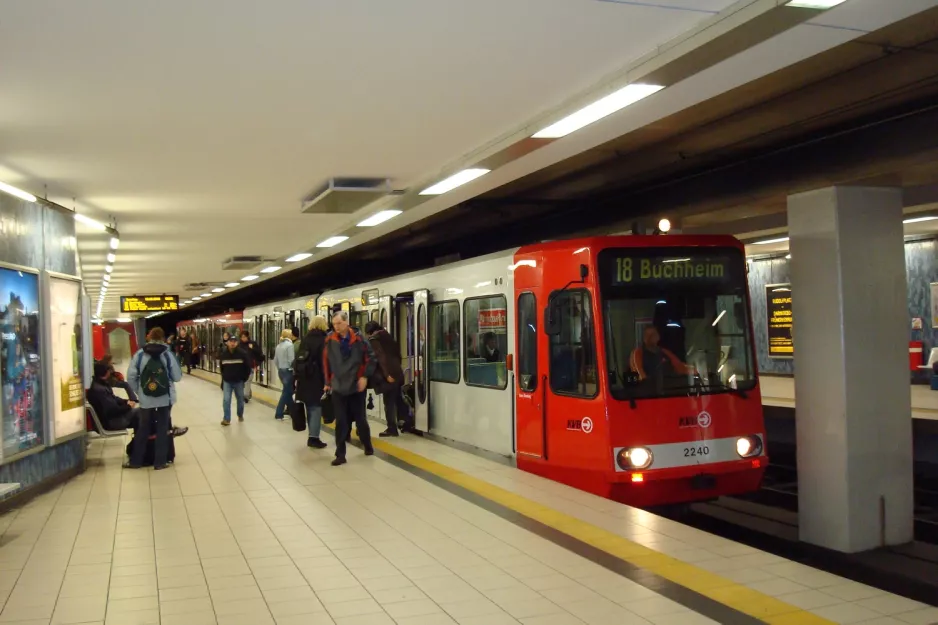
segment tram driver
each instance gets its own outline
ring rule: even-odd
[[[643,385],[649,385],[655,389],[659,390],[663,389],[667,380],[675,375],[686,375],[695,373],[695,368],[684,363],[671,351],[659,345],[660,341],[660,333],[654,325],[644,327],[643,336],[643,343],[634,349],[630,358],[630,369],[637,374]]]

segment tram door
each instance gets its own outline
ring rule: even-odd
[[[251,335],[251,339],[263,350],[266,343],[266,339],[268,331],[269,314],[263,314],[256,317],[256,333]],[[265,376],[266,372],[263,361],[258,363],[254,373],[256,382],[266,386]]]
[[[539,376],[538,365],[538,344],[541,339],[538,334],[538,298],[534,292],[526,291],[519,294],[517,301],[516,353],[517,357],[516,419],[516,436],[517,454],[541,459],[545,452],[547,383],[547,378]]]
[[[261,348],[265,356],[267,375],[267,387],[279,390],[283,388],[273,362],[274,353],[279,342],[281,332],[284,328],[284,313],[280,312],[274,312],[268,316],[267,331],[265,342],[261,344]]]
[[[394,323],[392,319],[392,299],[390,295],[379,297],[378,314],[378,318],[377,320],[381,326],[391,334],[396,335]]]
[[[429,295],[428,290],[415,290],[414,295],[414,307],[416,311],[414,318],[414,334],[416,345],[414,364],[414,375],[415,395],[414,408],[415,425],[418,430],[428,432],[430,428],[429,392],[430,390],[429,377],[427,369],[428,361],[428,348],[427,339],[428,335]]]

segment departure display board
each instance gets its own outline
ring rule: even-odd
[[[135,295],[133,296],[121,296],[120,300],[122,313],[140,313],[155,312],[174,311],[178,310],[178,295]]]
[[[792,318],[792,293],[790,284],[766,285],[767,335],[769,356],[773,358],[793,358]]]

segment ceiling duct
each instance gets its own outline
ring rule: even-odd
[[[184,284],[183,289],[185,291],[204,291],[209,289],[216,288],[225,284],[225,282],[195,282]]]
[[[261,256],[234,256],[229,258],[228,258],[222,262],[222,269],[227,270],[243,270],[255,268],[266,260]]]
[[[317,214],[351,214],[380,198],[391,194],[393,190],[389,179],[369,178],[331,178],[321,187],[302,200],[301,212]]]

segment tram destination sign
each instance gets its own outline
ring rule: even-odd
[[[792,318],[792,293],[790,284],[773,284],[765,286],[768,353],[771,358],[793,358]]]
[[[121,296],[120,301],[121,313],[137,313],[177,311],[179,307],[178,295],[167,295],[143,295]]]
[[[606,270],[611,270],[611,284],[619,286],[650,284],[706,283],[723,282],[738,272],[732,257],[724,255],[695,256],[678,254],[671,256],[649,256],[639,253],[634,256],[619,254]]]

